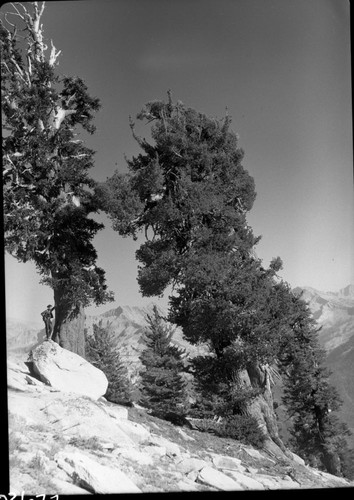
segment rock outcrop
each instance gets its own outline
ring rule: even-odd
[[[100,464],[83,454],[78,452],[72,453],[63,452],[56,455],[56,461],[60,467],[65,468],[65,463],[69,464],[72,479],[80,486],[90,492],[98,494],[135,493],[140,493],[141,491],[126,474],[118,469]]]
[[[25,363],[8,362],[8,393],[10,460],[10,491],[19,496],[23,490],[27,495],[35,495],[42,491],[49,495],[192,491],[212,491],[267,490],[309,488],[329,488],[354,486],[349,481],[306,466],[299,457],[277,459],[266,450],[257,450],[235,440],[220,438],[188,428],[181,429],[168,422],[149,415],[142,409],[124,407],[110,403],[103,398],[96,400],[85,395],[55,388],[36,378]],[[39,352],[49,352],[52,344],[46,341],[34,357],[39,357]]]
[[[104,373],[80,356],[72,352],[62,348],[53,341],[49,340],[44,342],[31,351],[29,361],[34,374],[43,382],[61,391],[75,393],[88,396],[97,399],[105,394],[108,386],[108,381]]]

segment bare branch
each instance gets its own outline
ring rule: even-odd
[[[135,124],[130,115],[129,116],[129,125],[131,129],[133,137],[144,150],[149,151],[156,155],[156,152],[154,147],[149,144],[146,140],[147,139],[142,138],[136,134],[135,129]]]
[[[30,55],[27,55],[28,70],[28,74],[31,75],[32,75],[32,64]]]
[[[8,72],[9,73],[11,73],[9,68],[6,62],[5,61],[1,61],[1,65],[3,65],[6,69]]]
[[[8,20],[7,17],[7,16],[11,14],[16,15],[17,15],[17,14],[9,12],[5,13],[4,17],[6,22],[14,28],[14,36],[16,33],[17,29],[16,25],[15,25]]]
[[[43,0],[39,13],[38,12],[38,2],[34,2],[35,9],[36,13],[38,13],[38,17],[39,19],[41,18],[44,11],[45,6],[45,2]]]
[[[81,158],[89,156],[91,156],[87,153],[80,153],[82,154],[77,154],[73,155],[65,156],[62,157],[62,160],[66,160],[70,158]]]
[[[16,12],[15,13],[11,12],[8,14],[16,15],[20,17],[25,23],[25,18],[19,11],[16,6],[16,4],[12,3],[11,2],[11,6],[15,9]],[[27,12],[25,8],[22,4],[18,4],[20,5],[24,8],[25,12]]]
[[[54,66],[54,63],[55,65],[57,59],[61,52],[61,50],[58,51],[57,52],[52,40],[51,41],[51,51],[49,60],[49,64],[50,66]]]

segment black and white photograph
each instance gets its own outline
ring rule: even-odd
[[[6,2],[0,7],[4,276],[4,360],[8,455],[8,491],[0,491],[1,498],[59,498],[63,495],[243,492],[338,490],[348,492],[354,485],[354,218],[350,0],[50,0],[41,2]]]

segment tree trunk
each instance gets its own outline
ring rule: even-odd
[[[55,321],[52,339],[62,347],[75,353],[85,358],[85,338],[84,334],[85,322],[85,314],[82,306],[69,303],[64,299],[62,290],[54,289]]]
[[[323,462],[327,471],[331,474],[338,476],[342,476],[341,467],[341,463],[340,459],[338,455],[339,454],[334,451],[328,450],[323,447]]]
[[[236,384],[243,389],[249,389],[253,388],[261,389],[261,393],[245,404],[242,413],[251,416],[257,420],[259,427],[266,439],[264,447],[271,453],[277,456],[291,458],[290,452],[286,448],[279,435],[278,430],[277,418],[273,406],[273,396],[271,388],[270,376],[267,369],[262,367],[257,364],[249,364],[246,369],[237,372],[235,376]]]

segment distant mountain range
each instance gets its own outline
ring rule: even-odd
[[[318,325],[322,327],[319,333],[319,341],[327,353],[327,365],[333,373],[331,380],[336,387],[343,401],[343,405],[340,414],[341,419],[346,422],[353,432],[351,442],[354,448],[354,316],[354,286],[350,285],[338,292],[322,292],[309,287],[294,288],[295,293],[303,293],[302,297],[308,304]],[[153,303],[145,307],[131,306],[120,306],[98,316],[86,316],[86,326],[88,333],[92,332],[94,323],[108,328],[116,340],[116,345],[122,358],[126,363],[130,373],[134,379],[140,369],[139,356],[145,345],[143,334],[146,324],[146,318],[148,314],[152,315]],[[44,339],[44,330],[33,324],[25,324],[8,317],[7,322],[7,346],[9,355],[22,355],[29,351],[35,344]],[[186,349],[189,355],[193,356],[207,352],[206,346],[193,346],[183,339],[181,329],[176,327],[172,339],[175,344]],[[160,313],[164,316],[167,312],[158,307]]]
[[[95,324],[108,329],[116,340],[117,349],[121,357],[126,363],[128,370],[132,376],[137,374],[141,368],[139,357],[145,347],[144,334],[147,324],[147,315],[152,316],[154,303],[152,303],[144,307],[132,306],[122,306],[111,310],[98,316],[86,316],[86,327],[89,334],[93,332],[93,325]],[[177,346],[186,350],[186,354],[190,357],[209,352],[206,346],[193,346],[183,338],[182,331],[179,327],[173,327],[172,343]],[[162,316],[167,316],[167,311],[158,306],[156,307]]]
[[[6,321],[6,333],[7,349],[8,353],[17,354],[24,354],[30,351],[33,346],[40,341],[44,340],[45,336],[45,330],[40,328],[39,323],[24,322],[7,316]]]
[[[322,292],[309,287],[295,288],[293,291],[297,293],[303,292],[302,298],[308,303],[314,318],[322,329],[319,333],[319,340],[328,353],[345,343],[354,335],[354,286],[350,285],[336,293],[330,292]]]

